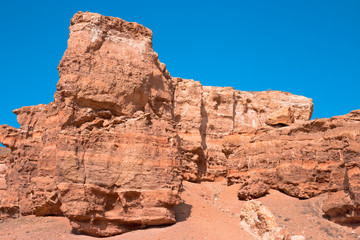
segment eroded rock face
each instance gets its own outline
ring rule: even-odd
[[[328,198],[324,202],[322,209],[325,214],[333,221],[339,223],[355,223],[360,221],[359,209],[353,198],[351,198],[350,191],[346,190],[344,191],[340,191],[329,193]]]
[[[10,150],[8,148],[4,147],[0,147],[0,156],[6,154],[10,153]]]
[[[48,105],[41,105],[21,108],[14,111],[22,128],[18,129],[7,126],[0,126],[0,141],[12,150],[9,159],[9,168],[7,172],[7,192],[16,197],[17,207],[22,215],[30,214],[43,215],[64,215],[68,217],[74,229],[96,236],[107,236],[117,234],[145,226],[175,223],[174,206],[179,201],[178,192],[181,182],[177,144],[177,137],[173,122],[172,91],[172,82],[170,76],[158,60],[157,54],[153,52],[151,40],[152,34],[150,30],[136,23],[129,23],[117,18],[105,17],[98,14],[78,12],[71,20],[70,33],[68,47],[59,65],[60,78],[53,102]]]
[[[6,148],[2,147],[0,147],[0,219],[2,219],[14,217],[18,217],[19,215],[19,208],[17,199],[16,195],[17,195],[15,192],[7,191],[8,184],[6,180],[6,177],[9,166],[9,156],[10,150]]]
[[[258,197],[266,193],[269,188],[276,188],[298,197],[310,197],[323,192],[341,190],[353,192],[352,201],[357,201],[357,164],[350,165],[343,159],[357,159],[358,147],[355,143],[359,137],[349,129],[358,129],[357,112],[330,120],[320,120],[305,122],[311,118],[313,106],[311,99],[279,91],[251,92],[237,91],[230,87],[206,87],[195,81],[171,77],[166,68],[152,48],[152,32],[139,24],[97,14],[79,12],[72,18],[67,49],[58,67],[60,77],[53,103],[20,108],[14,111],[21,126],[19,130],[5,125],[0,126],[0,142],[11,149],[11,153],[0,156],[0,211],[3,217],[32,214],[41,215],[66,215],[74,229],[95,236],[110,236],[146,226],[175,223],[174,207],[179,201],[178,193],[182,179],[193,181],[214,181],[227,178],[230,183],[239,182],[243,184],[238,196],[242,199]],[[341,187],[344,175],[351,179],[347,187]]]
[[[323,210],[334,220],[338,222],[350,222],[359,221],[359,185],[360,173],[359,169],[360,157],[360,109],[346,115],[325,119],[319,119],[268,131],[259,131],[251,135],[235,134],[230,136],[225,140],[224,147],[229,152],[228,165],[229,173],[227,177],[229,184],[236,183],[241,183],[239,194],[239,199],[249,199],[259,197],[267,193],[268,189],[272,188],[280,190],[292,196],[300,198],[310,198],[325,192],[335,192],[329,194],[329,198],[325,203]]]
[[[302,122],[311,118],[313,107],[312,100],[302,96],[298,96],[288,93],[276,91],[252,92],[247,92],[235,90],[230,87],[214,87],[202,86],[199,82],[177,78],[174,78],[174,84],[175,88],[174,95],[174,115],[180,140],[180,148],[183,154],[184,177],[186,180],[199,181],[208,181],[221,180],[227,176],[227,172],[228,152],[223,147],[223,141],[229,134],[236,133],[243,134],[252,133],[259,129],[264,128],[272,129],[295,122]],[[291,114],[287,120],[283,115],[286,111]],[[269,119],[273,119],[270,124]]]

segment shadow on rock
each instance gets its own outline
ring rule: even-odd
[[[180,205],[175,206],[175,217],[177,222],[181,222],[184,221],[190,216],[192,207],[191,205],[184,203],[178,204]]]

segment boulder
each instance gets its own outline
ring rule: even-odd
[[[283,228],[278,226],[275,216],[259,201],[252,200],[250,201],[246,201],[241,208],[240,217],[245,226],[253,233],[259,236],[264,240],[293,240],[297,239],[300,240],[306,239],[302,236],[298,235],[293,236],[289,233]]]
[[[293,113],[291,107],[287,106],[285,106],[267,117],[265,123],[269,125],[290,125],[294,122],[294,118]]]

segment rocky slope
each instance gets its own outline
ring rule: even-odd
[[[21,126],[17,129],[6,125],[0,126],[0,142],[10,149],[11,153],[0,156],[0,210],[2,218],[34,214],[38,216],[51,215],[65,215],[74,229],[95,236],[109,236],[148,226],[176,223],[175,207],[180,201],[179,193],[183,179],[195,182],[228,180],[229,185],[236,183],[240,184],[239,199],[247,199],[259,197],[267,193],[271,187],[300,198],[308,198],[327,192],[332,192],[323,209],[332,219],[339,222],[358,221],[358,204],[359,124],[359,110],[341,117],[310,121],[313,107],[312,99],[278,91],[250,92],[237,91],[229,87],[206,87],[195,81],[171,77],[166,68],[152,48],[152,31],[139,24],[97,14],[78,12],[71,20],[68,47],[58,67],[60,77],[53,103],[21,108],[14,111]]]

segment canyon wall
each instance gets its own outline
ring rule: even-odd
[[[64,215],[69,218],[73,228],[88,234],[98,236],[108,236],[151,225],[171,224],[175,222],[174,207],[179,201],[178,191],[181,185],[180,161],[178,156],[176,132],[172,118],[172,82],[170,76],[163,71],[152,48],[152,31],[136,23],[129,23],[117,18],[105,17],[98,14],[78,12],[71,20],[70,33],[67,49],[58,67],[60,76],[53,102],[49,104],[21,108],[14,111],[21,126],[19,130],[8,126],[0,126],[0,141],[12,151],[9,157],[9,168],[7,172],[7,192],[17,198],[15,207],[20,214],[53,215]]]
[[[213,87],[203,86],[198,82],[191,80],[186,80],[178,78],[174,78],[174,118],[180,141],[180,150],[183,156],[183,163],[184,179],[192,181],[209,181],[220,180],[227,177],[227,154],[223,148],[223,141],[226,136],[232,133],[238,133],[243,134],[255,132],[259,129],[271,129],[280,127],[307,120],[311,118],[313,107],[312,100],[302,96],[297,96],[289,93],[277,91],[249,92],[239,91],[229,87]]]
[[[224,149],[228,154],[228,184],[240,183],[239,198],[244,200],[264,196],[270,188],[277,189],[297,198],[310,198],[329,191],[328,199],[324,203],[323,210],[333,221],[341,223],[358,222],[360,218],[359,210],[360,156],[360,110],[355,110],[344,116],[339,116],[328,119],[318,119],[268,131],[261,131],[251,134],[230,134],[224,140]]]
[[[0,141],[12,152],[0,155],[0,208],[1,218],[31,214],[40,215],[65,215],[74,229],[95,236],[109,236],[148,226],[176,223],[174,207],[180,200],[179,194],[183,179],[196,182],[227,179],[229,184],[237,183],[241,184],[239,199],[249,199],[265,195],[270,187],[300,198],[308,198],[324,192],[342,193],[348,196],[350,205],[354,206],[358,203],[357,182],[357,170],[359,147],[359,111],[347,115],[326,120],[307,121],[311,118],[313,108],[312,99],[278,91],[250,92],[239,91],[229,87],[209,87],[192,80],[171,77],[166,68],[152,48],[152,32],[141,25],[93,13],[77,12],[71,20],[68,47],[58,67],[60,77],[53,103],[14,109],[21,127],[17,129],[6,125],[0,126]],[[323,210],[335,219],[345,219],[342,211],[330,204],[334,202],[329,196],[329,202]],[[352,207],[354,220],[356,208]]]

